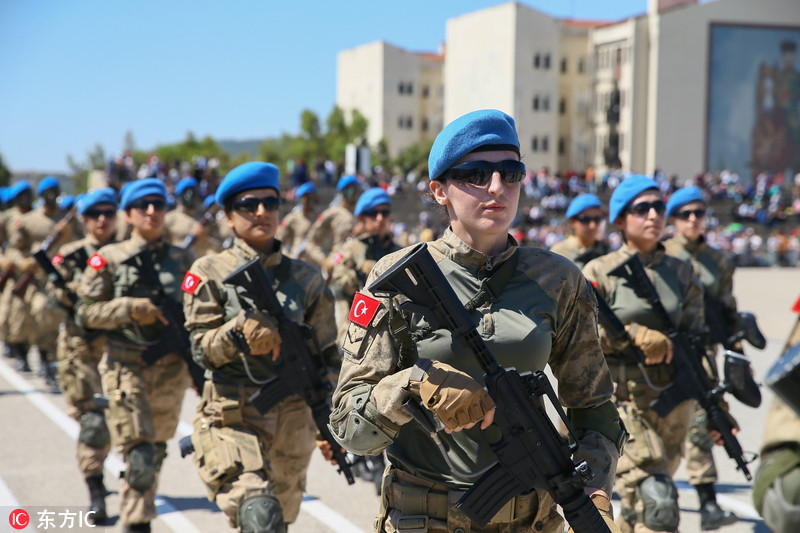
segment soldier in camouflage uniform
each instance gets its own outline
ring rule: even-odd
[[[212,501],[226,514],[232,527],[247,533],[261,532],[280,533],[296,519],[305,489],[306,473],[315,444],[316,427],[307,404],[298,396],[289,396],[263,415],[247,400],[265,381],[274,376],[272,361],[279,356],[281,339],[274,318],[258,310],[246,294],[221,281],[235,269],[257,256],[273,282],[273,288],[288,318],[312,327],[323,358],[338,371],[333,302],[317,267],[283,256],[281,243],[274,238],[277,229],[280,203],[278,168],[270,163],[249,162],[230,171],[216,191],[216,202],[224,208],[228,222],[236,236],[232,247],[220,253],[198,259],[187,274],[183,284],[186,327],[190,332],[194,358],[206,371],[206,382],[194,422],[194,463]],[[242,353],[227,335],[234,331],[241,332],[250,353]]]
[[[672,380],[672,346],[667,336],[660,331],[665,328],[646,300],[635,293],[629,279],[608,273],[632,255],[637,253],[657,289],[663,305],[680,331],[699,335],[705,333],[703,311],[702,288],[689,263],[667,255],[659,240],[664,229],[666,205],[661,199],[656,182],[644,176],[635,175],[625,179],[614,191],[610,201],[609,220],[622,232],[624,243],[620,249],[589,262],[584,269],[584,273],[626,328],[632,342],[641,349],[646,358],[648,378],[656,386],[667,386]],[[600,337],[616,387],[615,398],[620,414],[631,436],[617,467],[616,490],[622,501],[620,525],[625,532],[677,531],[679,520],[678,494],[672,478],[681,460],[682,448],[688,431],[693,402],[686,400],[662,419],[648,405],[660,392],[648,386],[639,367],[621,356],[622,346],[617,346],[601,326]]]
[[[332,273],[329,282],[336,304],[337,344],[341,345],[349,323],[347,316],[356,292],[364,287],[364,282],[375,264],[381,257],[399,250],[399,246],[393,242],[390,227],[391,201],[389,195],[382,189],[377,187],[368,190],[361,195],[355,208],[357,235],[348,239],[334,256]]]
[[[105,499],[106,490],[103,481],[103,465],[110,447],[110,436],[103,411],[97,407],[93,398],[94,394],[102,394],[101,378],[98,369],[106,344],[102,331],[87,331],[76,324],[74,316],[74,298],[88,258],[105,245],[114,242],[116,226],[117,204],[114,189],[107,188],[93,191],[82,197],[77,208],[86,229],[86,237],[64,245],[53,261],[67,283],[67,289],[52,288],[58,300],[70,312],[59,330],[58,345],[58,384],[68,403],[67,414],[79,421],[80,427],[77,446],[77,455],[79,468],[85,479],[89,490],[94,523],[103,524],[107,518]]]
[[[183,247],[189,244],[189,249],[198,257],[221,250],[221,241],[216,235],[212,235],[216,222],[214,217],[216,209],[209,211],[206,219],[206,210],[200,211],[196,208],[199,203],[198,181],[190,176],[179,181],[175,189],[177,204],[175,208],[167,213],[165,219],[165,239],[174,246]]]
[[[308,262],[320,268],[327,279],[332,269],[332,262],[331,253],[337,252],[351,234],[356,222],[353,211],[360,192],[360,187],[355,176],[349,175],[341,177],[337,185],[340,203],[332,206],[322,212],[308,231],[305,242],[301,244],[298,258]]]
[[[297,205],[287,216],[283,218],[277,231],[276,238],[282,242],[284,254],[292,258],[296,258],[301,244],[305,239],[314,220],[316,204],[318,200],[317,190],[313,182],[307,182],[296,188],[295,195]]]
[[[596,332],[596,300],[577,267],[561,256],[540,249],[519,247],[507,232],[516,214],[524,166],[519,159],[519,144],[513,118],[498,110],[480,110],[456,119],[436,137],[429,158],[432,198],[447,209],[451,223],[443,237],[426,245],[463,303],[473,299],[489,273],[513,259],[504,288],[476,303],[471,313],[486,344],[501,365],[522,371],[542,369],[549,364],[558,382],[561,402],[568,408],[580,443],[575,459],[586,460],[595,476],[585,489],[611,529],[615,531],[609,498],[623,433],[612,397],[612,384]],[[510,500],[482,529],[454,505],[482,471],[497,461],[482,431],[493,423],[495,403],[482,386],[483,372],[476,358],[446,330],[430,331],[423,320],[398,312],[396,299],[376,298],[366,290],[356,294],[343,347],[344,359],[334,399],[331,427],[339,442],[356,454],[376,454],[386,449],[390,463],[383,480],[382,508],[375,522],[375,531],[480,532],[563,532],[564,524],[549,493],[538,489]],[[408,398],[419,400],[445,424],[446,432],[438,432],[442,447],[401,406]],[[403,250],[380,259],[369,275],[366,286],[402,256]],[[397,317],[412,329],[413,344],[395,339],[390,331],[401,331]],[[400,359],[401,347],[412,349],[412,357]]]
[[[718,309],[705,309],[706,315],[710,312],[720,314],[724,322],[732,325],[736,322],[737,312],[736,300],[733,294],[733,281],[734,265],[731,259],[721,252],[708,246],[704,238],[706,203],[701,190],[695,186],[680,189],[672,194],[667,204],[667,215],[676,228],[676,235],[663,243],[667,254],[691,263],[700,280],[706,297],[718,302]],[[720,507],[717,502],[714,484],[718,479],[712,451],[713,442],[708,433],[706,412],[695,403],[692,413],[692,421],[686,443],[687,470],[690,482],[696,489],[700,502],[701,530],[712,530],[735,522],[739,519],[735,514]],[[708,346],[710,360],[716,362],[717,346]],[[716,364],[711,373],[716,377]],[[742,351],[741,346],[738,342],[737,351]]]
[[[42,179],[37,186],[37,194],[43,198],[44,202],[41,208],[28,212],[12,225],[9,231],[9,245],[20,252],[21,261],[17,264],[19,272],[30,272],[35,274],[30,283],[23,287],[23,283],[17,283],[15,290],[20,296],[11,296],[9,314],[22,324],[20,332],[22,336],[9,336],[9,342],[15,344],[36,345],[40,354],[40,375],[46,378],[48,385],[56,386],[55,370],[58,330],[56,324],[60,324],[66,317],[66,312],[46,291],[47,278],[36,262],[32,255],[49,236],[58,235],[48,252],[51,256],[59,251],[62,245],[73,240],[75,232],[71,220],[65,217],[57,202],[60,189],[58,180],[54,177],[49,176]],[[21,359],[21,368],[27,367],[27,353],[23,347],[18,355]]]
[[[549,250],[568,258],[581,268],[592,259],[606,254],[609,250],[608,244],[601,240],[599,234],[605,215],[602,210],[602,204],[597,196],[590,194],[581,194],[574,199],[567,208],[566,215],[573,234],[556,243]]]
[[[166,454],[166,441],[173,436],[177,427],[184,393],[190,382],[189,373],[170,332],[164,331],[168,322],[163,312],[154,302],[158,297],[158,290],[144,282],[137,267],[123,262],[144,249],[149,250],[156,273],[167,297],[177,304],[181,302],[180,282],[194,259],[193,253],[168,245],[162,237],[166,202],[166,189],[163,183],[154,177],[133,182],[126,190],[120,203],[134,230],[130,240],[105,246],[90,257],[78,289],[77,325],[86,329],[105,330],[108,346],[99,369],[110,404],[107,421],[113,443],[125,458],[126,470],[120,486],[120,519],[126,532],[150,532],[150,521],[156,517],[155,497],[160,469]]]

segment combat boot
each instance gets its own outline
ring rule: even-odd
[[[123,527],[123,533],[151,533],[150,522],[134,524],[125,524]]]
[[[95,525],[100,524],[104,524],[108,518],[105,503],[106,490],[103,481],[102,475],[97,475],[86,478],[86,482],[89,489],[90,499],[90,512],[92,512],[91,519],[91,523]]]
[[[40,363],[39,376],[44,377],[47,385],[54,389],[58,389],[58,385],[56,377],[56,364],[58,363],[48,361],[48,352],[40,349]]]
[[[10,347],[14,357],[17,361],[15,365],[15,370],[22,372],[30,372],[31,370],[28,361],[28,347],[23,343],[12,343]]]
[[[701,530],[705,531],[718,529],[722,526],[732,524],[738,521],[738,516],[732,512],[722,509],[718,504],[716,500],[716,492],[713,483],[706,483],[695,486],[700,502]]]

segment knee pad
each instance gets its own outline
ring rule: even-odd
[[[160,472],[163,462],[167,455],[166,446],[166,442],[157,442],[153,444],[154,450],[154,464],[156,472]]]
[[[156,470],[155,465],[155,450],[153,444],[146,442],[135,445],[128,453],[128,469],[125,475],[128,484],[134,489],[140,492],[144,492],[154,485],[155,481]]]
[[[796,468],[789,472],[796,474],[788,478],[782,477],[776,478],[773,483],[765,492],[762,507],[762,515],[767,526],[773,531],[779,532],[786,531],[800,531],[800,502],[792,501],[797,499],[797,487],[790,481],[796,481],[800,473],[800,469]],[[790,492],[794,496],[789,496]]]
[[[78,440],[89,447],[97,449],[101,449],[110,443],[110,434],[106,424],[104,414],[94,411],[88,411],[81,415],[79,420],[80,430]]]
[[[282,509],[277,499],[271,496],[261,495],[246,499],[240,505],[238,512],[239,529],[243,533],[286,533],[286,526],[283,520]]]
[[[662,475],[656,475],[645,478],[637,488],[638,495],[644,505],[644,509],[641,522],[647,527],[656,531],[675,531],[678,527],[680,519],[680,513],[677,489],[669,477]]]

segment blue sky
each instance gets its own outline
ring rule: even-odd
[[[159,144],[182,141],[190,130],[199,138],[209,134],[216,139],[260,139],[298,131],[300,112],[307,107],[325,118],[335,104],[336,58],[337,51],[380,39],[414,51],[436,51],[445,36],[445,22],[449,18],[504,2],[485,0],[406,0],[391,2],[359,0],[331,2],[231,0],[227,1],[147,0],[1,0],[0,5],[0,154],[11,171],[65,172],[67,154],[82,162],[97,143],[110,155],[121,150],[126,131],[132,131],[138,149],[150,149]],[[647,0],[541,0],[521,2],[554,16],[611,21],[646,12]]]

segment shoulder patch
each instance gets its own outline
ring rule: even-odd
[[[87,265],[94,269],[96,271],[100,271],[108,262],[98,253],[94,253],[88,260]]]
[[[797,300],[794,304],[792,308],[792,311],[798,314],[800,314],[800,298],[799,296]]]
[[[181,286],[182,290],[190,294],[194,295],[195,292],[198,286],[201,281],[200,277],[190,272],[187,272]]]
[[[352,322],[366,328],[368,327],[381,305],[381,302],[358,291],[354,298],[349,314],[348,319]]]
[[[335,265],[339,265],[341,262],[343,258],[343,254],[340,250],[336,255],[334,261],[333,261]]]
[[[62,264],[63,262],[63,255],[59,253],[52,258],[51,262],[54,266],[58,266]]]

